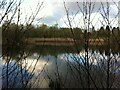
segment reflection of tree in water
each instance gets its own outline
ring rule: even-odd
[[[4,60],[2,74],[3,78],[2,76],[3,80],[3,88],[18,88],[16,87],[23,88],[29,88],[31,87],[30,82],[32,78],[34,75],[35,68],[38,61],[37,59],[34,63],[34,59],[31,64],[30,62],[29,64],[29,60],[27,60],[27,58],[28,56],[23,55],[23,57],[19,55],[15,56],[13,58],[9,56],[5,56],[3,60]],[[39,57],[35,57],[38,59],[39,59]]]
[[[66,48],[67,46],[59,48],[60,47],[55,46],[46,52],[46,49],[50,47],[48,46],[40,46],[34,47],[36,46],[31,46],[25,51],[24,52],[25,49],[22,50],[22,48],[17,51],[18,50],[14,49],[18,47],[13,47],[8,50],[10,51],[3,51],[5,52],[9,52],[7,57],[4,53],[3,55],[5,63],[6,63],[3,69],[3,83],[5,83],[3,87],[17,87],[19,84],[20,86],[19,87],[42,87],[42,84],[48,84],[47,87],[55,88],[60,87],[58,88],[65,87],[71,88],[74,87],[83,88],[87,85],[86,80],[86,73],[87,75],[84,61],[85,62],[84,50],[80,49],[80,53],[78,54],[74,52],[73,54],[72,50],[73,52],[73,48],[71,49],[68,45],[68,49]],[[96,62],[94,63],[93,61],[91,64],[90,74],[91,78],[91,87],[95,87],[93,86],[97,85],[97,87],[102,87],[101,83],[105,83],[105,80],[103,79],[106,79],[105,72],[106,68],[107,56],[108,55],[104,46],[98,46],[101,48],[101,52],[100,53],[99,49],[93,46],[92,46],[90,50],[89,51],[89,60],[94,61]],[[117,53],[113,53],[113,62],[110,63],[113,63],[111,67],[113,67],[111,72],[115,72],[119,73],[119,58]],[[110,78],[111,76],[111,82],[114,78],[114,73],[111,73]],[[119,74],[116,74],[116,79],[117,77],[119,81]],[[44,58],[45,59],[43,64],[42,65],[42,58]],[[11,79],[13,82],[7,84],[7,79],[9,83]],[[32,61],[31,64],[29,59],[27,59],[31,57]],[[117,61],[117,64],[114,64],[115,61]],[[115,71],[114,66],[116,66],[116,70]],[[67,52],[64,51],[65,47]],[[58,54],[55,50],[58,50]],[[52,54],[55,53],[56,53],[56,55]],[[43,48],[45,48],[45,52],[44,50]],[[61,50],[62,48],[63,50],[63,51]],[[116,83],[118,83],[117,80]],[[8,49],[3,49],[6,50]],[[56,49],[54,50],[51,49]],[[37,75],[36,73],[37,70]],[[70,83],[65,83],[68,82]],[[8,67],[8,71],[7,69]]]
[[[29,88],[34,87],[32,88],[42,87],[42,83],[43,85],[46,80],[48,86],[51,88],[74,88],[97,88],[119,88],[120,74],[120,64],[119,59],[120,61],[119,52],[119,43],[117,43],[116,47],[110,43],[111,39],[116,41],[116,35],[118,36],[116,33],[117,31],[110,32],[109,26],[107,26],[106,31],[101,29],[102,33],[102,34],[99,35],[104,38],[103,32],[105,32],[107,39],[105,38],[107,45],[94,45],[96,46],[89,45],[88,39],[89,39],[91,33],[89,31],[89,24],[87,28],[86,23],[85,21],[85,29],[84,27],[83,32],[85,35],[85,45],[77,45],[76,40],[75,42],[75,37],[79,39],[73,31],[68,11],[66,5],[65,7],[68,21],[70,25],[70,30],[73,36],[72,36],[74,40],[74,46],[71,47],[67,46],[63,47],[51,46],[32,46],[28,47],[22,40],[23,39],[19,37],[26,36],[27,39],[27,36],[25,32],[25,31],[30,29],[33,27],[30,27],[33,21],[33,20],[23,28],[19,27],[18,22],[17,24],[17,28],[13,28],[15,24],[12,24],[12,30],[10,26],[11,26],[9,22],[6,23],[5,27],[2,28],[4,32],[3,33],[3,40],[5,41],[3,45],[3,60],[4,62],[2,78],[3,78],[3,88],[7,88],[9,87],[13,88],[16,87],[25,88]],[[85,12],[81,12],[84,14],[84,21],[91,20],[87,18],[87,14]],[[88,3],[83,3],[84,9],[87,8],[86,5],[90,6],[92,4]],[[10,33],[12,34],[6,35],[10,32],[7,30],[11,30],[16,34]],[[95,32],[95,35],[90,37],[94,38],[97,38],[97,32]],[[34,54],[34,58],[28,58]],[[22,35],[20,33],[19,35],[20,30],[21,32],[23,31]],[[62,58],[61,54],[64,53]],[[89,7],[88,11],[91,8]],[[17,11],[20,13],[20,10]],[[18,18],[19,20],[19,16],[18,14]],[[84,49],[80,48],[83,47]]]
[[[29,18],[25,23],[27,23],[26,24],[25,28],[21,23],[20,18],[21,20],[21,6],[20,6],[22,2],[21,0],[17,1],[17,2],[13,0],[11,1],[6,1],[2,0],[0,3],[0,11],[1,9],[3,13],[1,14],[0,23],[2,31],[2,49],[3,67],[2,74],[3,84],[3,88],[23,88],[30,87],[32,86],[28,85],[29,81],[30,81],[34,74],[34,69],[36,65],[35,64],[31,72],[28,72],[28,71],[31,66],[30,65],[27,69],[28,61],[27,62],[26,58],[31,55],[30,54],[29,52],[25,52],[26,50],[26,46],[25,37],[26,39],[28,35],[26,33],[27,30],[29,30],[30,26],[33,22],[41,7],[43,3],[44,2],[38,3],[38,4],[35,11]],[[13,20],[16,15],[17,17],[16,21]],[[8,18],[9,14],[8,16],[9,13],[13,14]],[[38,59],[36,62],[37,63]],[[23,65],[24,63],[24,67]],[[4,8],[1,8],[2,7]]]
[[[21,88],[25,88],[30,80],[31,78],[31,74],[27,71],[25,67],[24,68],[19,64],[16,62],[11,62],[10,64],[9,62],[8,69],[8,73],[7,70],[7,65],[5,65],[3,66],[2,75],[3,76],[2,80],[3,84],[3,88],[7,88],[5,87],[12,88],[19,88],[17,87]],[[7,87],[7,80],[8,78],[8,82],[9,82]]]
[[[49,49],[47,54],[42,54],[42,52],[44,53],[47,51],[43,49],[40,49],[44,46],[39,46],[35,48],[33,45],[33,50],[31,45],[30,49],[28,49],[25,51],[21,50],[20,49],[18,53],[14,48],[10,50],[8,56],[5,55],[4,58],[5,63],[6,63],[3,69],[3,83],[5,83],[3,87],[13,87],[17,87],[19,84],[20,86],[19,87],[42,87],[42,84],[46,84],[47,83],[49,87],[54,88],[66,87],[70,88],[74,87],[83,88],[87,85],[86,80],[86,73],[87,75],[84,61],[85,62],[84,50],[81,49],[80,53],[79,54],[71,52],[73,50],[73,49],[69,50],[70,52],[60,51],[59,50],[59,46],[57,49],[59,54],[56,55],[52,54],[56,51],[55,50],[50,54]],[[102,53],[94,47],[94,48],[92,51],[90,48],[89,53],[89,60],[93,61],[91,64],[90,74],[92,78],[91,83],[91,87],[93,87],[96,85],[99,87],[102,87],[101,83],[105,83],[106,76],[105,75],[106,65],[107,59],[107,55],[109,55],[104,52],[105,48],[102,52]],[[119,58],[117,53],[113,53],[114,56],[116,56],[112,58],[113,60],[112,64],[110,65],[115,66],[116,66],[116,70],[115,70],[113,66],[113,72],[115,71],[115,72],[119,73],[119,69],[118,71],[119,65]],[[111,73],[110,78],[111,76],[111,82],[114,78],[114,74],[115,73]],[[116,79],[117,77],[119,81],[119,74],[116,74]],[[114,64],[114,61],[117,60],[117,65]],[[8,86],[7,85],[7,81],[8,79],[8,82],[13,81],[10,83],[8,83]],[[35,50],[39,49],[38,52]],[[41,50],[41,54],[40,55],[40,50]],[[31,59],[32,61],[28,60]],[[116,83],[118,83],[117,80]],[[41,63],[44,62],[43,64]],[[8,66],[8,71],[7,69]],[[20,53],[21,51],[21,55]],[[48,54],[49,52],[49,56]],[[41,55],[41,59],[40,57]],[[42,59],[43,57],[43,61]],[[95,60],[95,64],[94,62]]]

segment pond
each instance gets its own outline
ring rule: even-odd
[[[73,46],[59,46],[39,45],[29,45],[24,48],[18,47],[10,47],[6,49],[5,48],[7,47],[3,47],[2,56],[3,61],[1,65],[2,67],[2,87],[5,88],[33,88],[89,88],[87,87],[96,88],[105,88],[107,87],[108,73],[107,75],[108,65],[108,60],[109,62],[109,85],[113,88],[119,88],[120,80],[120,58],[119,49],[111,48],[108,52],[107,46],[92,46],[88,48],[88,52],[85,52],[83,46],[79,46],[76,52],[76,48]]]

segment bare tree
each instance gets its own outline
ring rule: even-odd
[[[102,18],[100,18],[95,22],[100,21],[103,28],[105,25],[107,29],[103,30],[103,31],[107,38],[104,38],[107,49],[104,53],[100,54],[99,52],[91,50],[90,47],[94,45],[95,49],[105,44],[101,41],[101,38],[98,38],[99,34],[99,31],[91,38],[90,34],[96,30],[91,31],[91,27],[92,25],[92,29],[94,29],[93,20],[96,16],[96,14],[92,19],[91,17],[92,13],[93,13],[95,8],[96,2],[85,2],[87,1],[81,2],[76,2],[76,6],[77,6],[79,10],[75,12],[75,13],[71,19],[70,10],[71,9],[67,7],[66,2],[63,2],[66,14],[67,22],[72,35],[72,38],[74,42],[74,46],[77,53],[71,54],[67,53],[64,58],[64,62],[62,63],[66,64],[61,68],[59,64],[59,57],[56,55],[51,65],[54,68],[52,72],[48,67],[47,69],[47,65],[50,61],[48,57],[47,61],[44,64],[42,68],[39,66],[42,69],[38,72],[37,70],[37,77],[34,72],[38,69],[37,65],[41,56],[40,54],[35,57],[32,61],[31,63],[27,59],[31,54],[32,53],[26,51],[27,49],[27,44],[26,39],[28,39],[29,35],[27,31],[29,31],[33,22],[41,9],[42,5],[43,7],[43,2],[41,3],[39,2],[36,8],[35,12],[31,13],[30,17],[26,17],[27,19],[25,23],[25,27],[24,25],[19,25],[22,23],[20,22],[21,16],[21,5],[22,1],[21,0],[18,2],[13,0],[8,3],[7,1],[1,1],[0,4],[0,9],[4,11],[1,14],[0,23],[2,26],[1,30],[3,35],[3,45],[2,57],[4,62],[3,72],[2,77],[4,81],[2,82],[4,83],[3,88],[13,88],[18,86],[21,88],[33,88],[42,87],[43,80],[49,81],[48,82],[50,88],[58,89],[65,88],[96,88],[94,89],[103,88],[115,88],[119,87],[119,82],[120,78],[118,74],[115,73],[119,71],[119,65],[118,60],[119,56],[118,54],[118,59],[114,54],[113,55],[111,50],[112,46],[111,41],[112,35],[116,38],[117,38],[112,30],[112,24],[110,23],[114,23],[114,20],[110,21],[110,3],[106,2],[106,6],[104,6],[105,3],[101,2],[99,7],[97,11],[101,14],[103,20],[99,20]],[[73,19],[76,18],[76,15],[81,13],[83,17],[79,20],[84,22],[83,23],[83,27],[81,27],[82,31],[84,34],[83,46],[84,50],[83,51],[79,51],[79,47],[81,44],[75,39],[76,35],[73,28],[73,21],[75,25],[76,23],[77,22]],[[13,30],[15,36],[14,37],[12,33],[8,37],[8,33],[10,33],[10,30]],[[13,22],[13,18],[17,15],[17,23]],[[12,12],[12,16],[8,19],[8,15],[11,11]],[[49,80],[47,80],[44,76],[44,78],[40,76],[44,74]],[[61,73],[61,69],[65,69],[65,73]],[[96,41],[102,45],[100,46],[96,44]],[[19,81],[19,84],[17,85],[16,81]],[[119,9],[115,2],[114,4],[117,6],[118,10]],[[118,43],[116,43],[120,46],[118,41]],[[13,51],[14,48],[16,52]],[[71,62],[71,58],[72,60],[74,62]],[[14,81],[10,83],[11,80]],[[114,16],[117,17],[118,15]],[[115,39],[118,40],[119,42],[119,39]],[[80,23],[77,24],[80,25]],[[104,54],[107,53],[107,55]]]
[[[83,64],[82,68],[86,69],[83,71],[87,74],[85,74],[85,78],[87,83],[85,88],[96,88],[96,89],[101,87],[104,88],[111,88],[114,82],[112,83],[111,84],[112,80],[115,80],[115,76],[110,72],[114,72],[110,70],[115,66],[111,66],[114,64],[111,64],[112,62],[115,63],[113,57],[115,57],[113,54],[111,57],[112,52],[111,51],[111,30],[112,28],[111,23],[113,20],[111,22],[110,17],[110,3],[108,2],[106,2],[106,6],[103,5],[105,5],[105,1],[104,3],[102,2],[101,1],[101,5],[99,1],[100,7],[99,9],[98,7],[98,12],[100,12],[102,17],[103,17],[103,21],[100,23],[103,24],[105,27],[106,25],[106,32],[103,34],[106,34],[108,36],[107,41],[108,53],[107,58],[106,60],[106,56],[102,55],[103,59],[102,58],[101,62],[98,61],[100,61],[97,57],[96,59],[98,63],[97,65],[99,66],[97,66],[98,67],[94,66],[94,62],[91,62],[92,53],[91,55],[89,55],[90,51],[89,47],[90,45],[90,40],[89,42],[90,38],[89,36],[90,32],[90,27],[94,25],[92,25],[92,21],[93,19],[91,17],[92,13],[94,10],[96,3],[97,2],[93,2],[89,1],[91,2],[77,2],[77,4],[79,8],[80,14],[81,12],[83,16],[84,26],[83,31],[84,29],[84,46],[85,54],[86,55],[82,56],[78,54],[81,57],[83,57],[83,59],[79,58],[74,58],[74,59],[78,64],[78,59],[80,62],[81,60]],[[69,12],[69,8],[68,10],[64,1],[64,5],[66,12],[66,14],[70,29],[73,36],[74,41],[75,45],[76,49],[77,48],[75,39],[74,38],[75,34],[73,33],[72,24],[72,20],[70,20]],[[100,76],[102,79],[102,75],[103,73],[105,80],[106,78],[106,82],[99,80],[99,79],[98,75],[99,74],[101,73],[101,76]],[[103,62],[104,62],[106,67],[107,68],[103,70],[100,65],[100,67],[99,68],[100,63]],[[80,73],[78,74],[83,74],[81,73],[82,69],[76,71]],[[97,69],[101,72],[100,73],[97,74]],[[99,38],[99,42],[102,44],[100,40]],[[95,78],[95,77],[98,79],[97,81]],[[115,17],[119,15],[117,13],[117,15]],[[78,67],[81,68],[81,67],[82,66]],[[80,6],[82,5],[83,7]],[[98,20],[99,22],[99,17]],[[81,83],[84,84],[86,83]],[[95,43],[94,41],[93,43]],[[79,52],[78,50],[77,52]],[[74,55],[73,57],[75,57]],[[75,69],[77,69],[76,67]],[[106,23],[103,23],[104,22]],[[97,48],[97,45],[96,46]]]
[[[24,88],[28,87],[29,80],[33,77],[35,68],[38,60],[36,61],[36,64],[35,64],[31,74],[28,74],[27,70],[29,70],[29,67],[26,71],[25,68],[27,66],[26,59],[30,54],[31,53],[26,53],[25,50],[27,49],[26,40],[24,40],[28,37],[26,37],[26,33],[29,29],[29,28],[34,21],[40,10],[43,5],[43,2],[38,2],[38,6],[37,4],[35,12],[30,15],[30,17],[26,17],[29,19],[26,22],[27,27],[20,26],[21,22],[20,20],[22,16],[21,13],[21,5],[23,1],[19,0],[20,1],[11,0],[13,1],[4,1],[4,0],[0,2],[0,9],[2,10],[1,14],[0,23],[2,26],[2,35],[3,39],[2,44],[2,52],[3,64],[4,64],[2,72],[3,84],[3,88],[14,88],[18,85],[16,85],[16,80],[20,81],[19,82],[19,86],[20,88]],[[16,60],[16,62],[13,61],[13,56],[11,55],[15,55],[13,53],[14,49],[18,50],[18,55],[14,57]],[[17,14],[17,22],[12,21]],[[11,13],[12,13],[11,17],[8,18],[10,12]],[[11,78],[13,82],[10,83],[10,82]],[[9,34],[11,36],[8,36],[8,32]],[[39,55],[38,59],[41,57]],[[14,30],[12,33],[11,30]],[[23,67],[23,63],[25,64]],[[14,64],[11,63],[13,62]]]

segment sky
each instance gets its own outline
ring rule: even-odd
[[[21,22],[23,22],[27,21],[29,16],[33,13],[35,13],[35,10],[37,6],[37,4],[42,2],[43,1],[43,4],[37,16],[36,17],[34,24],[37,25],[44,24],[42,23],[49,25],[49,26],[53,25],[58,24],[59,27],[69,27],[67,16],[63,2],[63,0],[28,0],[24,0],[22,4],[21,5]],[[79,6],[78,5],[75,1],[70,2],[70,0],[67,0],[66,2],[66,6],[68,10],[69,8],[69,16],[71,21],[72,27],[84,27],[84,24],[83,15],[80,10],[81,7],[82,10],[83,6],[83,2],[79,2]],[[104,13],[103,8],[102,10],[101,4],[100,2],[96,2],[94,6],[93,12],[91,14],[91,23],[90,27],[95,26],[95,28],[99,28],[103,25],[101,23],[102,21],[105,25],[105,22],[103,22],[103,18],[101,14],[102,13]],[[118,9],[116,5],[119,3],[114,4],[114,2],[111,2],[109,6],[110,6],[110,16],[111,24],[113,27],[117,25],[118,23],[118,18],[116,16],[118,13]],[[105,12],[106,10],[106,6],[107,8],[106,2],[103,2],[103,6],[105,7]],[[100,6],[101,8],[99,11]],[[79,1],[81,0],[77,0]],[[12,16],[12,13],[11,14]],[[80,6],[80,8],[79,7]]]

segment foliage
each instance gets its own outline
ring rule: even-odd
[[[2,26],[3,34],[3,40],[5,44],[6,40],[9,40],[11,43],[15,41],[23,41],[27,35],[28,38],[73,38],[79,40],[82,40],[83,42],[84,38],[84,33],[86,33],[82,31],[85,31],[81,29],[76,27],[77,28],[73,28],[74,37],[73,36],[73,34],[72,34],[70,29],[68,28],[62,28],[64,27],[58,28],[57,25],[49,26],[48,26],[44,24],[41,25],[36,27],[34,25],[30,25],[28,29],[27,26],[23,25],[18,25],[14,23],[9,24],[9,25],[6,29],[5,27],[6,23],[5,22]],[[109,36],[108,33],[107,29],[105,29],[102,27],[98,30],[93,30],[90,32],[88,32],[90,40],[91,39],[102,39],[106,41]],[[118,42],[120,38],[119,33],[120,35],[120,30],[117,26],[117,28],[114,27],[111,31],[110,29],[110,38],[111,42],[115,42],[116,38],[117,40]],[[24,36],[23,34],[24,31]],[[26,29],[26,33],[25,31]]]

